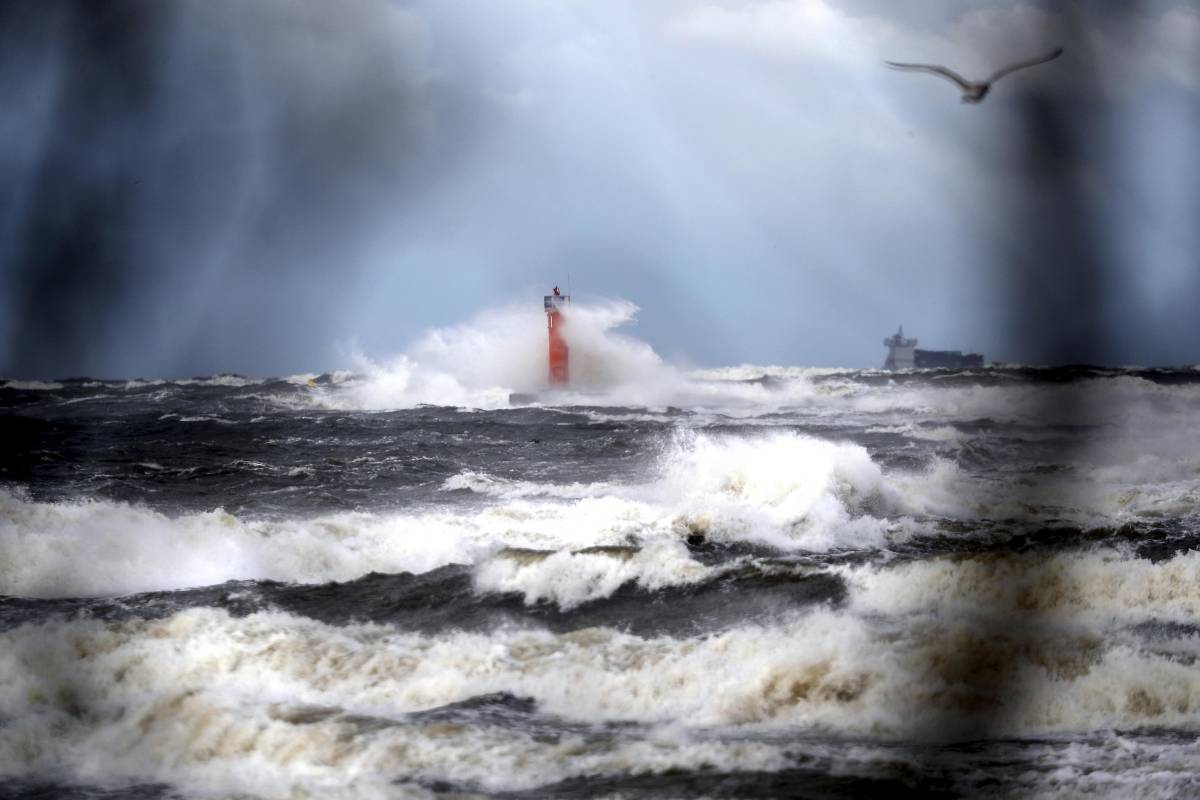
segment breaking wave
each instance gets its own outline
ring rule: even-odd
[[[583,603],[610,596],[623,585],[634,584],[650,592],[666,587],[697,583],[711,576],[714,570],[695,561],[681,542],[659,541],[641,548],[590,548],[579,551],[523,551],[505,550],[481,564],[476,570],[474,579],[476,591],[499,593],[517,592],[524,596],[525,603],[552,602],[565,611]]]
[[[312,793],[327,797],[394,796],[396,779],[467,783],[487,789],[525,789],[578,774],[664,771],[701,763],[771,770],[786,763],[778,749],[764,744],[694,740],[685,733],[664,730],[650,740],[621,737],[595,741],[579,730],[549,728],[548,735],[499,725],[459,724],[410,714],[489,694],[476,689],[492,685],[542,682],[551,694],[567,690],[562,672],[546,682],[556,652],[589,672],[601,665],[607,645],[586,635],[561,639],[515,634],[496,641],[468,635],[429,638],[397,635],[375,626],[334,628],[283,614],[261,614],[238,620],[210,610],[194,610],[161,621],[110,626],[92,622],[28,626],[1,634],[0,670],[14,679],[0,686],[0,700],[21,722],[0,728],[0,760],[10,774],[61,773],[63,763],[75,766],[75,779],[96,782],[136,778],[166,781],[177,787],[283,798]],[[92,757],[83,762],[75,756],[85,749]]]
[[[537,392],[546,388],[546,326],[544,315],[537,308],[511,307],[481,313],[465,324],[430,330],[395,359],[378,361],[357,355],[354,379],[344,382],[339,390],[317,395],[316,402],[327,407],[372,410],[403,408],[424,404],[486,409],[507,407],[511,392]],[[677,375],[645,343],[616,331],[634,322],[638,307],[626,301],[602,301],[589,306],[579,305],[570,308],[564,335],[571,349],[571,387],[583,395],[610,392],[642,399],[655,396],[661,386],[677,381]]]
[[[845,568],[856,607],[867,613],[905,614],[952,610],[960,614],[1050,618],[1108,621],[1117,618],[1130,625],[1150,618],[1190,624],[1200,617],[1200,553],[1188,552],[1157,562],[1114,549],[1104,549],[1032,555],[988,554],[965,557],[932,558],[890,566]]]
[[[1194,788],[1194,739],[1200,732],[1200,556],[1200,461],[1196,454],[1197,387],[1124,374],[1034,385],[996,373],[913,375],[748,367],[684,374],[663,366],[650,351],[613,333],[618,307],[577,350],[607,353],[578,379],[607,391],[622,385],[646,407],[527,408],[490,414],[425,408],[385,415],[339,410],[401,408],[429,400],[485,408],[519,386],[504,347],[525,348],[503,315],[426,337],[398,366],[260,382],[229,376],[183,382],[62,382],[62,388],[0,387],[19,409],[7,418],[0,470],[19,487],[0,489],[0,794],[11,776],[101,786],[153,782],[195,796],[379,797],[512,792],[637,791],[683,794],[724,771],[742,773],[759,794],[796,785],[763,776],[803,768],[814,749],[827,753],[818,772],[854,771],[872,759],[898,770],[896,755],[947,741],[989,742],[963,785],[994,787],[996,777],[1036,789]],[[530,370],[540,375],[544,333],[536,323]],[[144,426],[126,451],[124,423]]]
[[[475,563],[503,547],[560,550],[701,538],[715,542],[755,542],[781,549],[821,551],[880,544],[902,527],[884,517],[898,502],[881,471],[862,448],[783,433],[749,439],[691,434],[677,437],[666,448],[652,477],[643,483],[554,486],[506,481],[466,472],[445,481],[444,490],[462,489],[492,497],[494,503],[392,513],[355,512],[292,520],[243,519],[221,510],[173,517],[141,507],[104,501],[36,502],[13,492],[0,492],[0,593],[36,597],[118,594],[212,584],[234,579],[268,579],[305,582],[352,579],[368,572],[422,572],[450,563]],[[579,596],[576,590],[562,589],[562,598]],[[569,557],[568,563],[583,564],[589,560]]]
[[[1175,653],[1163,654],[1127,641],[1103,641],[1085,629],[991,630],[953,619],[898,630],[844,612],[820,609],[774,626],[746,626],[701,638],[639,637],[600,627],[560,634],[531,630],[415,635],[371,625],[331,626],[275,611],[237,618],[214,609],[193,609],[161,620],[45,622],[0,632],[0,670],[11,678],[0,687],[0,700],[16,721],[0,728],[0,763],[32,772],[72,763],[89,780],[150,776],[173,784],[282,797],[297,789],[379,790],[355,782],[410,777],[468,783],[492,790],[528,788],[573,774],[635,770],[646,773],[704,764],[772,771],[785,764],[784,742],[697,738],[675,724],[684,719],[692,729],[720,726],[746,732],[803,731],[915,741],[952,739],[980,733],[1025,737],[1157,725],[1195,732],[1200,708],[1200,672],[1192,662],[1200,652],[1196,639],[1175,640]],[[528,697],[548,732],[485,724],[461,725],[420,714],[481,697]],[[646,733],[588,741],[585,727],[604,722],[639,725]]]
[[[929,529],[930,519],[1037,519],[1049,509],[1056,517],[1094,525],[1171,513],[1195,514],[1200,506],[1200,480],[1194,459],[1144,456],[1127,468],[1083,465],[1029,486],[977,478],[944,458],[919,469],[884,471],[861,446],[781,432],[752,436],[724,436],[684,431],[667,440],[649,472],[619,481],[560,484],[506,479],[468,470],[443,480],[442,492],[467,494],[467,501],[395,512],[345,512],[301,519],[247,519],[219,510],[173,516],[138,506],[98,500],[40,502],[0,489],[0,593],[36,597],[119,594],[213,584],[233,579],[267,579],[304,582],[346,581],[371,572],[424,572],[449,563],[477,564],[503,548],[574,551],[597,546],[643,546],[657,542],[751,543],[787,552],[824,552],[893,546]],[[562,586],[529,590],[534,597],[554,597],[570,603],[593,596],[594,589]],[[614,579],[585,578],[591,559],[568,555],[539,569],[570,564],[580,570],[579,586],[611,586]],[[527,581],[531,587],[548,578],[507,576],[493,564],[483,582]]]

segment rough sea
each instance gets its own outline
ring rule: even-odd
[[[189,380],[0,381],[0,796],[26,798],[592,798],[938,796],[1189,798],[1200,790],[1200,369],[997,368],[896,372],[747,367],[681,373],[649,400],[601,392],[552,396],[518,408],[494,391],[446,405],[386,399],[398,377],[366,372],[263,380],[227,375]],[[416,388],[434,397],[435,378]]]

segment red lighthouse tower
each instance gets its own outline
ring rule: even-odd
[[[564,309],[570,302],[570,296],[561,294],[556,285],[551,295],[544,296],[544,306],[547,317],[548,331],[548,383],[553,388],[565,388],[569,381],[568,363],[569,349],[562,335],[565,322]]]

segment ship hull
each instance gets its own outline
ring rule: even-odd
[[[943,351],[915,349],[913,356],[913,367],[918,368],[975,368],[984,366],[984,356],[976,353],[969,353],[965,354],[960,351]]]

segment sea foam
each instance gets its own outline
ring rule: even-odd
[[[697,536],[716,542],[754,542],[788,550],[824,550],[877,545],[901,530],[884,516],[897,500],[886,479],[861,446],[825,442],[794,434],[777,433],[749,438],[685,434],[667,443],[648,481],[540,486],[467,473],[447,481],[445,489],[467,489],[492,498],[484,507],[446,505],[400,512],[347,512],[293,520],[241,518],[221,510],[172,516],[143,507],[100,500],[41,502],[0,489],[0,593],[33,597],[107,595],[208,585],[235,579],[268,579],[309,583],[353,579],[369,572],[424,572],[449,563],[476,564],[504,547],[561,550],[674,542]],[[565,589],[554,596],[574,598],[576,590]]]

